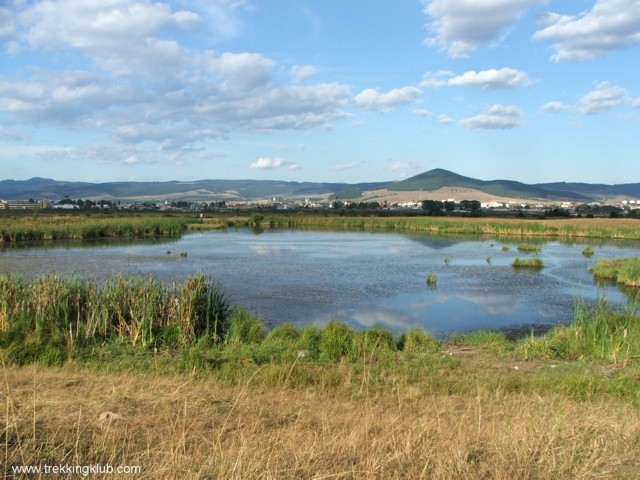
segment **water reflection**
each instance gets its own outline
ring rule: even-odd
[[[178,239],[119,239],[85,242],[71,241],[3,247],[0,256],[0,273],[17,272],[29,275],[56,274],[105,278],[114,274],[131,272],[156,275],[167,281],[178,280],[199,271],[221,281],[227,294],[234,303],[249,309],[271,326],[287,322],[294,324],[325,323],[331,319],[343,320],[359,328],[384,325],[396,331],[422,327],[442,337],[455,332],[482,329],[501,329],[512,331],[544,330],[555,324],[570,322],[577,297],[593,303],[600,296],[605,296],[613,303],[623,303],[632,291],[623,291],[607,282],[595,282],[587,267],[601,258],[637,256],[639,242],[598,241],[592,244],[596,253],[591,259],[581,255],[586,241],[564,242],[543,240],[539,255],[546,267],[541,270],[514,269],[511,265],[514,258],[532,255],[517,251],[518,239],[459,236],[402,235],[387,233],[296,231],[266,231],[258,235],[252,230],[189,233]],[[437,284],[429,289],[425,280],[428,273],[437,275]]]

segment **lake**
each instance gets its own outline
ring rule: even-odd
[[[623,258],[638,255],[640,243],[632,241],[584,241],[579,243],[513,239],[495,239],[383,233],[316,231],[266,231],[259,234],[247,229],[189,233],[177,239],[127,240],[109,240],[88,242],[66,241],[3,247],[0,254],[0,273],[76,275],[98,279],[121,273],[153,274],[167,281],[178,280],[200,271],[221,283],[232,304],[246,308],[270,326],[285,323],[297,325],[322,324],[332,319],[344,321],[358,328],[383,325],[396,332],[420,326],[443,339],[453,333],[482,329],[502,330],[512,334],[545,330],[551,325],[571,322],[575,302],[581,299],[591,303],[604,296],[612,303],[624,303],[628,297],[615,286],[594,281],[587,267],[601,258]],[[524,258],[534,255],[518,252],[517,247],[522,242],[539,244],[545,268],[538,270],[513,268],[511,264],[516,256]],[[587,244],[594,248],[595,256],[587,258],[580,253]],[[437,276],[436,286],[428,286],[425,279],[430,272]]]

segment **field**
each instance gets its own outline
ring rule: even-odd
[[[12,275],[0,277],[0,468],[5,478],[83,478],[82,470],[74,475],[19,474],[13,469],[28,466],[126,467],[128,473],[114,473],[107,478],[315,478],[556,479],[637,478],[640,465],[640,322],[635,304],[617,308],[602,301],[591,307],[578,303],[572,325],[554,328],[544,335],[511,340],[496,332],[475,332],[440,342],[418,329],[395,335],[380,326],[360,331],[338,322],[298,329],[284,324],[270,331],[243,309],[230,307],[216,282],[199,274],[168,286],[149,276],[114,277],[101,283],[51,276],[30,279]],[[546,234],[630,236],[639,234],[634,222],[607,220],[530,222],[483,219],[385,219],[296,216],[285,218],[307,228],[349,227],[456,230],[462,222],[474,229]],[[637,260],[616,263],[614,268],[638,282]],[[285,221],[266,215],[238,220],[278,227]],[[185,220],[177,223],[181,232],[188,224],[219,227],[220,219]]]

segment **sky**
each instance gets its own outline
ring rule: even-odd
[[[36,176],[68,181],[150,181],[216,179],[244,179],[358,183],[400,180],[438,167],[482,180],[507,179],[530,183],[565,181],[614,184],[640,182],[640,0],[174,0],[0,0],[0,179],[24,180]]]

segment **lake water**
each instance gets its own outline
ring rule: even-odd
[[[541,331],[554,324],[571,322],[576,299],[592,302],[603,296],[611,302],[622,303],[628,298],[616,286],[596,284],[587,267],[601,258],[621,258],[639,255],[640,242],[608,241],[575,244],[552,241],[542,243],[539,255],[545,266],[542,270],[514,269],[511,265],[514,258],[532,256],[516,251],[521,239],[489,239],[361,232],[270,231],[257,234],[249,230],[230,230],[187,234],[178,239],[135,241],[55,242],[1,249],[0,273],[79,275],[99,279],[115,274],[128,272],[154,274],[168,281],[201,272],[221,282],[232,303],[250,310],[270,326],[282,323],[301,325],[313,323],[322,324],[333,318],[360,328],[381,324],[395,331],[421,327],[443,338],[452,333],[481,329],[498,329],[510,332],[524,332],[532,328]],[[437,285],[430,289],[425,282],[428,272],[437,274]],[[584,257],[581,252],[587,244],[597,252],[590,258]]]

